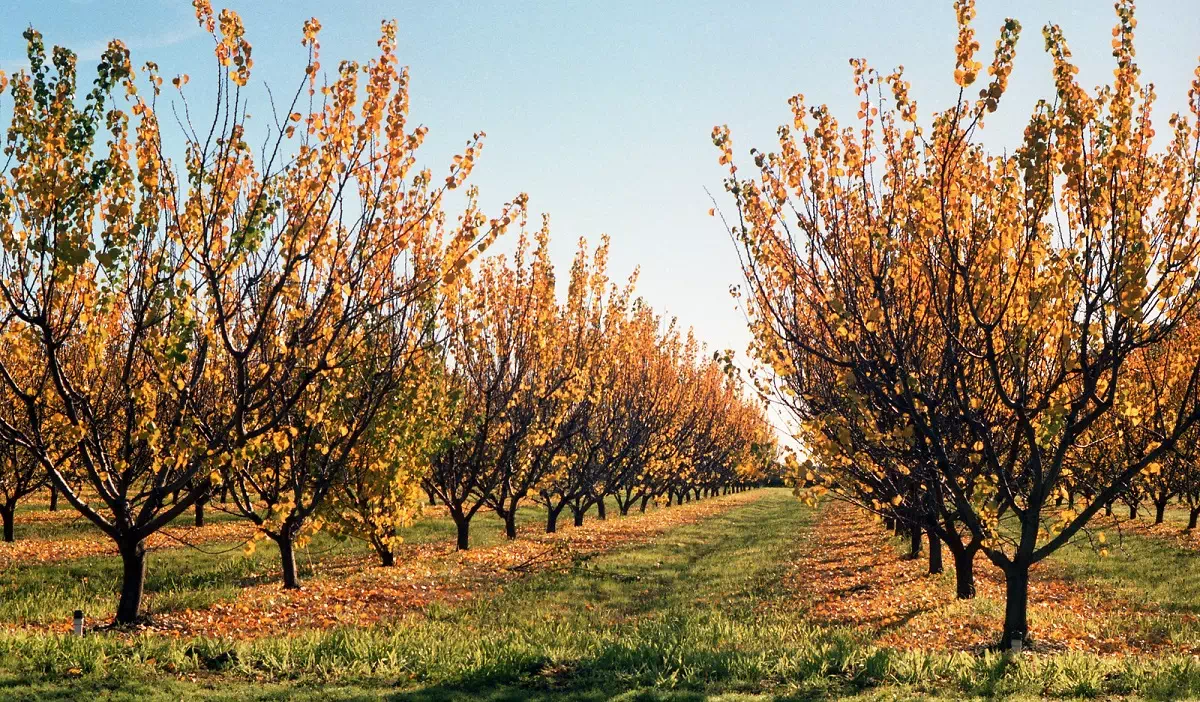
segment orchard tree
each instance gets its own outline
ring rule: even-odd
[[[871,443],[910,442],[932,458],[924,485],[940,485],[958,520],[1007,580],[1002,645],[1028,637],[1028,569],[1068,542],[1143,470],[1161,460],[1196,420],[1197,353],[1180,327],[1197,306],[1196,150],[1200,136],[1200,79],[1190,87],[1188,115],[1172,117],[1167,147],[1151,150],[1153,88],[1142,85],[1133,54],[1133,4],[1118,2],[1114,46],[1115,82],[1091,94],[1079,85],[1063,35],[1053,24],[1043,31],[1054,66],[1055,99],[1038,103],[1019,149],[992,155],[974,140],[1005,92],[1020,28],[1015,20],[1006,21],[988,70],[975,60],[972,1],[959,0],[955,77],[959,98],[924,127],[899,71],[883,79],[859,61],[853,62],[861,104],[856,127],[842,128],[827,108],[807,109],[801,96],[793,97],[794,125],[780,129],[780,151],[755,154],[758,178],[738,177],[727,128],[714,133],[739,211],[731,230],[742,257],[756,354],[806,403],[802,358],[814,358],[839,372],[845,395],[867,413],[882,417]],[[1070,479],[1073,447],[1099,419],[1127,411],[1136,377],[1126,361],[1143,351],[1161,354],[1162,433],[1141,451],[1108,468],[1076,509],[1056,509],[1049,502]],[[836,482],[840,464],[816,465]],[[913,332],[923,336],[916,344],[897,343]]]
[[[266,127],[265,146],[256,159],[247,141],[245,88],[253,65],[240,18],[228,9],[215,16],[207,1],[195,2],[199,24],[213,37],[219,70],[212,126],[197,130],[185,116],[181,178],[164,153],[156,114],[162,82],[153,63],[146,66],[149,99],[142,97],[125,45],[113,41],[103,55],[91,91],[77,98],[74,54],[55,48],[49,65],[40,35],[27,30],[30,66],[12,80],[13,117],[5,148],[10,160],[0,185],[0,332],[31,344],[28,355],[0,357],[5,400],[23,408],[22,420],[0,422],[3,439],[24,449],[75,509],[115,541],[123,561],[123,583],[115,621],[130,625],[140,617],[145,569],[145,539],[200,501],[250,453],[298,436],[297,421],[354,380],[344,369],[352,350],[365,344],[369,325],[418,298],[428,284],[409,285],[403,267],[416,232],[427,227],[443,191],[462,184],[478,147],[473,144],[440,185],[426,172],[409,175],[425,129],[406,130],[407,78],[394,64],[394,24],[384,24],[380,57],[363,68],[344,62],[333,84],[317,85],[317,21],[305,23],[308,66],[288,112]],[[478,218],[469,219],[437,256],[450,278],[500,226],[478,231]],[[295,108],[307,91],[311,108],[307,120]]]

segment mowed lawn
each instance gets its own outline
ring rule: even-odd
[[[827,560],[831,508],[807,509],[784,490],[763,490],[705,502],[731,501],[697,521],[669,528],[643,543],[617,547],[497,583],[461,602],[437,602],[370,627],[339,627],[252,639],[238,637],[94,634],[78,639],[27,628],[0,634],[0,699],[135,699],[494,700],[625,700],[908,699],[981,697],[1178,699],[1200,695],[1200,663],[1178,652],[1195,638],[1189,619],[1200,604],[1190,573],[1200,572],[1197,552],[1156,534],[1126,533],[1105,559],[1086,548],[1064,549],[1050,566],[1053,577],[1080,591],[1113,593],[1113,597],[1155,610],[1156,634],[1175,647],[1159,655],[1121,656],[1083,651],[1054,651],[1014,657],[977,650],[940,650],[903,639],[904,626],[918,627],[919,619],[888,629],[888,645],[879,644],[880,630],[851,622],[831,622],[813,598],[820,589],[800,566]],[[213,543],[194,548],[165,548],[152,554],[148,585],[154,612],[202,608],[235,598],[239,589],[271,581],[277,570],[268,546],[246,557],[235,543]],[[111,607],[117,564],[111,557],[93,557],[9,568],[0,575],[0,608],[5,622],[59,620],[81,601],[98,613]],[[300,560],[312,583],[338,576],[322,565],[362,551],[362,545],[320,536]],[[983,592],[977,602],[930,606],[921,616],[967,617],[998,622],[997,601]],[[453,527],[444,517],[419,521],[406,536],[410,542],[451,542]],[[480,550],[504,548],[500,522],[483,516],[472,538]],[[952,575],[918,577],[912,586],[953,589]],[[532,509],[522,515],[523,537],[539,532],[542,513]],[[649,524],[669,509],[624,518]],[[853,594],[876,586],[869,568]],[[76,527],[38,526],[67,539]],[[1129,627],[1128,622],[1097,622],[1087,626]],[[899,541],[888,558],[900,559]]]

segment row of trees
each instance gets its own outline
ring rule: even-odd
[[[632,294],[633,280],[624,286],[611,285],[606,272],[607,241],[590,254],[582,240],[570,274],[565,303],[556,302],[553,271],[548,258],[548,230],[543,226],[533,250],[522,236],[511,266],[502,257],[487,261],[447,305],[448,355],[455,359],[452,383],[464,393],[448,419],[449,443],[434,456],[432,469],[424,485],[431,497],[444,503],[458,528],[458,548],[468,548],[470,519],[482,509],[492,510],[504,521],[508,538],[516,538],[515,513],[526,500],[546,508],[546,532],[556,531],[559,515],[569,508],[577,526],[592,506],[605,518],[605,498],[614,496],[622,516],[636,503],[643,511],[650,500],[679,502],[762,477],[773,462],[775,442],[760,405],[741,396],[740,385],[727,360],[702,357],[700,347],[690,333],[685,338]]]
[[[12,116],[0,186],[0,482],[7,536],[16,502],[45,483],[113,541],[125,566],[116,622],[140,618],[147,538],[193,508],[199,520],[214,495],[279,546],[285,587],[298,587],[294,548],[324,526],[369,541],[386,564],[394,562],[398,528],[413,516],[423,486],[446,502],[466,549],[470,518],[485,506],[503,516],[513,537],[516,507],[527,498],[547,505],[550,530],[565,504],[578,515],[616,494],[623,504],[716,491],[753,479],[772,462],[774,442],[760,405],[744,397],[727,358],[701,359],[702,348],[633,296],[632,283],[615,287],[606,276],[607,242],[592,253],[581,243],[564,301],[558,300],[546,228],[520,236],[515,255],[471,263],[509,228],[525,229],[526,197],[521,194],[488,218],[469,189],[463,211],[452,219],[446,211],[447,192],[463,187],[483,142],[476,134],[442,180],[415,165],[426,129],[408,124],[408,76],[395,59],[395,23],[383,24],[378,56],[364,65],[343,61],[330,79],[320,79],[318,22],[305,23],[306,70],[287,106],[256,126],[262,145],[252,149],[246,95],[253,59],[239,16],[195,0],[197,21],[213,40],[219,72],[208,125],[197,128],[179,75],[172,109],[184,143],[179,161],[168,159],[159,124],[162,77],[150,62],[139,81],[124,44],[111,42],[85,95],[77,95],[76,58],[60,47],[48,54],[37,31],[26,31],[30,66],[11,80]]]
[[[1054,97],[1037,103],[1018,148],[996,154],[977,142],[978,133],[1005,93],[1021,26],[1014,20],[1004,22],[990,66],[977,61],[972,0],[957,0],[956,101],[924,124],[900,70],[882,77],[861,60],[851,61],[860,106],[854,123],[842,126],[827,107],[807,108],[802,95],[792,98],[793,123],[779,129],[779,150],[753,153],[756,176],[739,176],[727,127],[713,131],[739,215],[729,226],[745,272],[744,301],[754,335],[753,352],[771,370],[757,381],[798,419],[806,459],[792,462],[799,487],[809,497],[828,492],[947,546],[955,560],[960,598],[974,595],[972,568],[978,553],[1003,572],[1007,585],[1002,645],[1027,638],[1028,569],[1085,531],[1094,514],[1117,501],[1148,493],[1158,505],[1176,493],[1193,502],[1200,376],[1197,186],[1200,182],[1200,77],[1187,90],[1188,111],[1165,122],[1166,147],[1152,150],[1154,87],[1142,84],[1134,55],[1133,2],[1119,1],[1113,34],[1114,82],[1090,92],[1078,84],[1065,39],[1053,24],[1042,32],[1053,63]]]

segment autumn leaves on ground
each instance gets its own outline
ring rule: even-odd
[[[1200,547],[1179,536],[1180,524],[1123,523],[1106,559],[1089,548],[1070,549],[1035,571],[1032,615],[1040,652],[1022,659],[988,651],[1004,601],[995,573],[981,567],[974,601],[955,600],[953,572],[928,576],[925,559],[908,559],[908,542],[837,501],[805,508],[786,489],[759,489],[596,520],[545,535],[540,512],[524,511],[518,521],[520,540],[509,542],[495,516],[480,521],[473,550],[455,551],[455,525],[437,508],[413,524],[396,567],[380,567],[366,544],[320,536],[298,555],[306,589],[288,592],[278,585],[277,553],[243,551],[246,529],[213,509],[208,526],[172,526],[151,552],[147,604],[153,623],[138,630],[74,637],[64,635],[77,602],[99,613],[110,608],[121,559],[62,513],[29,510],[16,543],[0,546],[4,558],[23,553],[21,542],[52,539],[65,548],[24,564],[11,561],[0,576],[5,629],[0,638],[0,698],[72,697],[101,689],[119,699],[197,697],[217,699],[304,697],[355,699],[385,694],[396,699],[599,699],[640,688],[644,699],[690,699],[688,690],[726,691],[733,699],[784,696],[900,694],[1072,696],[1110,693],[1177,694],[1200,691],[1200,672],[1190,655],[1200,648],[1200,589],[1189,576],[1200,563]]]

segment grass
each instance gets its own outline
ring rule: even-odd
[[[865,700],[1120,696],[1155,700],[1200,695],[1200,664],[1187,656],[1144,660],[1065,654],[1016,657],[894,650],[873,646],[865,632],[815,625],[781,583],[789,561],[808,547],[817,515],[780,491],[699,523],[677,528],[648,544],[605,554],[566,571],[537,573],[458,607],[431,605],[426,611],[374,629],[343,629],[247,642],[215,639],[180,641],[158,635],[65,637],[23,633],[0,634],[0,699],[71,699],[340,700],[385,699],[424,702],[436,700],[714,700],[821,699],[831,696]],[[1127,536],[1124,550],[1102,560],[1072,549],[1057,558],[1066,576],[1098,586],[1122,587],[1131,596],[1159,597],[1177,612],[1194,605],[1194,591],[1157,583],[1173,567],[1181,584],[1192,561],[1179,560],[1152,572],[1140,569],[1146,559],[1178,557],[1173,548],[1149,538]],[[155,591],[182,599],[190,592],[221,593],[233,582],[270,569],[270,554],[216,557],[179,549],[154,554]],[[24,576],[5,573],[2,582],[27,582],[23,591],[0,590],[4,613],[35,596],[31,583],[42,579],[44,594],[67,588],[74,576],[104,564],[83,562],[30,569]],[[451,539],[451,526],[433,519],[420,525],[413,539]],[[493,535],[480,528],[479,540],[502,538],[498,521]],[[358,548],[346,543],[324,548]],[[541,520],[536,511],[522,517]]]
[[[214,542],[194,547],[152,549],[147,559],[147,610],[156,613],[205,608],[219,602],[231,601],[246,585],[276,580],[280,577],[279,553],[272,541],[263,540],[249,557],[242,553],[242,542]],[[43,564],[33,564],[0,572],[0,621],[46,625],[68,622],[77,608],[94,617],[105,617],[115,608],[122,567],[119,556],[93,556]],[[325,564],[345,555],[373,553],[367,543],[319,532],[307,548],[296,551],[301,579],[313,577]],[[42,539],[103,538],[86,520],[78,519],[18,522],[17,540],[36,538]],[[404,532],[405,542],[415,544],[454,540],[457,531],[448,518],[420,519]],[[480,511],[472,521],[472,547],[491,546],[505,541],[503,521],[489,511]],[[518,510],[518,530],[544,530],[544,511],[531,505]],[[206,511],[207,523],[216,525],[238,520],[215,504]],[[175,524],[191,525],[191,513],[181,516]],[[616,506],[610,505],[610,514],[616,515]]]

